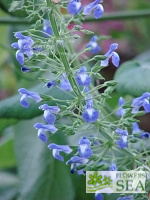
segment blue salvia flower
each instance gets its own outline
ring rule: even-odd
[[[150,111],[150,101],[149,103],[150,93],[149,92],[145,92],[147,93],[144,93],[141,97],[135,98],[132,102],[131,106],[133,107],[132,112],[133,113],[137,113],[142,106],[143,106],[146,113],[149,113]]]
[[[12,43],[11,46],[16,49],[18,49],[16,53],[16,57],[17,61],[21,64],[19,65],[24,65],[24,53],[29,58],[33,55],[33,51],[32,47],[34,43],[34,41],[30,38],[32,37],[22,35],[20,32],[16,32],[14,35],[18,40],[19,38],[18,42]]]
[[[141,132],[141,128],[140,130],[139,126],[137,122],[133,122],[135,123],[132,123],[132,134]]]
[[[78,150],[80,157],[89,158],[91,157],[92,153],[92,151],[90,147],[91,143],[89,139],[85,137],[82,137],[79,141],[79,145]]]
[[[29,107],[29,103],[28,103],[27,99],[30,98],[34,99],[36,102],[40,102],[42,99],[38,93],[28,91],[28,90],[24,88],[20,88],[18,91],[20,94],[20,102],[23,107],[28,108]]]
[[[104,200],[104,198],[103,194],[96,192],[95,195],[95,200]]]
[[[120,197],[116,199],[118,200],[134,200],[134,195],[129,195],[131,196]]]
[[[139,138],[143,139],[147,139],[150,138],[150,133],[146,132],[143,132],[139,134]]]
[[[47,82],[46,87],[47,85],[47,88],[55,87],[56,86],[56,82],[54,81],[49,81],[51,82]]]
[[[62,79],[60,83],[60,88],[64,90],[66,90],[73,91],[69,81],[66,74],[67,73],[63,73],[63,76],[60,78]]]
[[[124,114],[125,113],[125,109],[121,108],[120,107],[117,111],[117,115],[120,117],[122,117]],[[123,97],[120,97],[118,102],[118,106],[121,107],[125,104],[125,101]]]
[[[61,161],[64,161],[64,159],[60,154],[61,151],[67,154],[68,154],[72,152],[72,149],[67,145],[59,145],[52,143],[49,145],[48,144],[48,148],[53,150],[53,154],[54,158],[55,158]]]
[[[109,169],[109,171],[117,171],[117,168],[115,163],[112,163]]]
[[[132,122],[132,134],[139,133],[140,133],[139,136],[139,138],[143,139],[146,138],[150,138],[150,133],[146,132],[143,132],[139,127],[138,123],[134,122],[133,124]]]
[[[120,59],[119,55],[114,51],[118,48],[118,44],[116,43],[114,43],[110,45],[110,49],[109,50],[105,55],[105,56],[109,57],[105,59],[106,60],[101,61],[101,66],[108,66],[109,62],[109,60],[112,56],[112,62],[115,67],[118,67],[119,65]]]
[[[89,77],[86,72],[87,72],[86,66],[85,68],[84,66],[82,67],[81,68],[78,72],[76,79],[76,80],[78,84],[78,85],[85,86],[89,86],[89,85],[91,81],[90,75]]]
[[[97,36],[93,36],[90,40],[88,44],[87,43],[86,48],[90,48],[91,46],[92,50],[91,48],[90,53],[95,54],[97,54],[101,49],[97,42],[98,38]]]
[[[92,100],[86,100],[86,108],[84,112],[82,113],[82,117],[85,121],[86,123],[95,122],[96,122],[99,116],[99,112],[98,111],[93,109],[92,104]]]
[[[50,21],[48,19],[46,19],[43,21],[43,32],[45,32],[46,34],[44,34],[45,37],[47,37],[47,38],[50,37],[51,35],[53,35],[53,30],[52,31],[51,24],[50,24]],[[47,35],[47,34],[49,34]],[[49,35],[49,36],[48,36]]]
[[[123,130],[119,128],[118,127],[115,131],[119,136],[120,134],[120,138],[121,139],[117,140],[117,144],[120,149],[126,148],[128,144],[127,145],[128,132],[125,130]]]
[[[74,157],[70,157],[72,158],[65,163],[68,164],[85,164],[89,161],[88,160],[87,158],[82,158],[78,156],[72,156]]]
[[[82,6],[80,0],[70,0],[67,6],[68,13],[73,15],[77,15],[82,9]]]
[[[94,18],[98,19],[101,18],[103,13],[104,13],[104,9],[102,5],[98,3],[102,3],[104,1],[100,0],[95,0],[95,1],[91,3],[84,7],[83,13],[81,14],[86,15],[91,15],[91,14],[94,9]]]
[[[43,142],[47,142],[47,137],[45,133],[45,131],[50,131],[53,135],[58,129],[52,124],[48,125],[44,125],[41,123],[36,123],[34,126],[34,128],[38,129],[38,134],[39,140],[40,138]]]
[[[44,104],[40,106],[39,109],[44,111],[44,115],[43,115],[45,120],[47,124],[54,124],[56,119],[56,116],[53,114],[58,114],[58,113],[60,110],[58,106],[49,106],[46,104]]]

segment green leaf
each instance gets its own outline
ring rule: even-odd
[[[5,172],[1,171],[0,174],[0,199],[5,200],[9,200],[16,199],[15,197],[17,196],[18,190],[18,185],[19,181],[17,176],[11,173],[7,172]]]
[[[0,128],[0,132],[2,132],[5,128],[18,122],[18,120],[14,119],[8,119],[10,120],[6,119],[2,118],[4,119],[0,119],[0,126],[1,124]]]
[[[23,119],[30,119],[42,114],[43,112],[38,109],[38,108],[43,102],[39,103],[35,103],[35,101],[31,99],[30,101],[29,99],[30,105],[31,106],[27,109],[21,106],[20,101],[19,103],[20,99],[19,94],[14,96],[0,102],[0,118],[4,118]],[[61,93],[60,90],[61,89],[54,88],[48,89],[50,88],[42,88],[42,84],[38,86],[27,90],[32,91],[44,94],[49,95],[57,99],[65,100],[64,101],[64,105],[66,100],[70,100],[71,98],[71,97],[62,91]],[[44,102],[50,105],[56,105],[56,102],[52,101]]]
[[[150,77],[149,79],[150,71],[150,64],[149,62],[141,64],[136,62],[137,61],[128,61],[121,65],[116,72],[114,79],[118,82],[118,84],[116,88],[120,94],[129,94],[136,97],[139,96],[140,96],[145,92],[150,92]]]
[[[16,165],[16,159],[14,154],[14,150],[13,143],[14,141],[12,137],[7,137],[5,140],[5,138],[1,140],[0,147],[0,168],[11,167],[17,166]]]
[[[98,73],[94,73],[94,76],[99,79],[105,79],[102,75]]]
[[[39,140],[37,136],[37,130],[33,129],[33,125],[37,122],[43,117],[39,118],[35,118],[34,120],[29,120],[23,121],[16,125],[14,129],[15,133],[15,145],[16,155],[18,163],[18,169],[20,181],[20,189],[19,193],[20,195],[18,200],[28,199],[26,200],[46,200],[51,199],[58,200],[62,199],[69,200],[74,200],[74,191],[72,182],[70,174],[70,167],[66,166],[65,162],[59,161],[53,158],[51,150],[47,148],[47,145],[52,142],[60,144],[66,144],[63,134],[58,132],[51,137],[48,144],[46,144]],[[51,135],[48,131],[46,135]],[[69,156],[66,157],[69,159]],[[64,154],[63,155],[65,158]]]
[[[25,0],[22,0],[18,1],[13,1],[10,6],[9,11],[9,12],[13,12],[19,9],[21,9],[22,5],[23,7],[24,1]]]
[[[18,182],[18,178],[14,175],[10,173],[6,172],[0,172],[0,188],[13,186],[17,186],[19,181]]]
[[[89,34],[94,34],[94,32],[84,29],[80,31],[84,32],[82,33]]]

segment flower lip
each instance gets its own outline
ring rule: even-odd
[[[82,6],[80,1],[78,0],[70,0],[67,6],[68,13],[73,15],[77,15],[82,9]]]

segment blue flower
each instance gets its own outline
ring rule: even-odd
[[[104,200],[104,198],[103,194],[97,192],[96,194],[95,192],[95,200]]]
[[[52,125],[44,125],[41,123],[36,123],[34,126],[34,128],[38,129],[38,134],[39,140],[40,138],[43,142],[47,142],[47,137],[45,133],[43,132],[48,131],[49,131],[53,134],[58,130],[55,126],[51,124]]]
[[[128,143],[127,145],[128,132],[125,130],[123,130],[119,128],[118,127],[115,131],[119,136],[120,134],[120,138],[121,139],[117,140],[117,144],[120,149],[122,149],[126,147],[127,147]]]
[[[62,151],[63,152],[67,154],[71,153],[72,151],[72,149],[67,145],[59,145],[52,143],[49,145],[48,144],[48,148],[53,150],[53,154],[54,158],[55,158],[61,161],[64,161],[64,158],[58,153]]]
[[[105,59],[106,60],[101,61],[101,66],[108,66],[109,62],[109,60],[112,56],[112,62],[116,68],[117,66],[118,68],[120,60],[119,55],[115,52],[113,51],[117,49],[118,45],[117,43],[114,43],[110,45],[110,49],[109,50],[105,55],[105,56],[109,57]]]
[[[87,43],[86,48],[90,48],[91,46],[92,50],[90,50],[90,53],[95,54],[97,54],[101,49],[97,42],[98,38],[97,36],[93,36],[90,40],[88,44]]]
[[[82,6],[80,1],[78,0],[70,0],[67,6],[68,13],[73,15],[77,15],[82,9]]]
[[[85,121],[86,123],[95,122],[96,122],[99,116],[99,112],[98,111],[93,109],[92,106],[92,100],[86,100],[86,108],[84,112],[82,113],[82,117]]]
[[[63,73],[63,76],[60,78],[62,79],[60,83],[60,88],[64,90],[66,90],[73,91],[69,81],[66,74],[67,73]]]
[[[86,70],[87,72],[86,67],[81,67],[81,68],[78,72],[78,74],[76,78],[76,82],[77,80],[78,85],[85,86],[89,86],[89,85],[91,81],[90,75],[89,77],[86,73]]]
[[[101,18],[102,14],[104,13],[104,9],[102,5],[98,3],[102,3],[104,1],[100,0],[96,0],[92,3],[91,3],[84,7],[83,15],[91,15],[91,13],[94,9],[94,17],[97,19]]]
[[[88,160],[87,158],[82,158],[78,156],[72,156],[74,157],[70,157],[72,158],[66,162],[67,166],[69,164],[85,164],[89,161]]]
[[[32,47],[34,43],[34,41],[30,38],[32,37],[22,35],[20,32],[16,32],[14,35],[18,40],[19,38],[18,42],[12,43],[12,45],[11,46],[16,49],[18,49],[16,53],[16,58],[17,60],[20,64],[21,65],[25,64],[24,63],[24,54],[29,58],[33,55],[33,51]]]
[[[52,31],[51,24],[50,24],[50,21],[48,19],[46,19],[43,21],[43,32],[46,33],[46,34],[44,34],[45,37],[47,37],[47,38],[50,37],[51,35],[53,35],[53,30]],[[49,34],[47,35],[47,34]],[[49,35],[49,36],[48,36]]]
[[[47,88],[55,87],[56,86],[56,82],[52,81],[48,82],[47,82],[46,86],[47,84]]]
[[[141,128],[140,130],[139,126],[137,122],[133,122],[135,123],[132,123],[132,134],[136,133],[141,132]]]
[[[79,141],[79,145],[78,150],[80,157],[89,158],[91,157],[92,153],[92,151],[90,147],[91,143],[89,139],[85,137],[82,137]]]
[[[109,169],[109,171],[117,171],[117,169],[116,164],[112,163]]]
[[[46,143],[48,139],[46,134],[45,133],[43,128],[39,128],[38,131],[38,138],[44,142],[45,143]]]
[[[44,104],[42,105],[38,108],[44,111],[44,115],[43,115],[45,120],[47,123],[48,124],[54,124],[56,119],[55,115],[54,114],[57,114],[58,114],[58,113],[60,110],[58,106],[49,106],[46,104]],[[55,113],[53,114],[51,113]]]
[[[149,100],[150,96],[150,93],[146,92],[147,93],[144,93],[141,97],[135,98],[132,102],[131,106],[133,107],[132,112],[133,114],[134,112],[134,114],[138,112],[141,107],[143,106],[146,113],[149,113],[150,111],[150,104]]]
[[[134,195],[129,195],[131,196],[120,197],[116,200],[134,200]]]
[[[117,111],[117,115],[120,117],[122,117],[124,115],[125,111],[125,109],[121,108],[120,107]],[[124,105],[125,101],[123,97],[120,97],[118,102],[118,106],[121,107]]]
[[[36,102],[40,102],[42,99],[38,93],[28,91],[28,90],[24,88],[20,88],[18,91],[20,94],[20,102],[23,107],[28,108],[29,106],[29,102],[28,104],[27,98],[31,98],[35,100]]]
[[[150,138],[150,133],[146,132],[143,132],[139,134],[139,138],[144,139],[145,139],[148,138],[146,139]]]

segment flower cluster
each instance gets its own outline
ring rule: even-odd
[[[49,79],[39,77],[44,82],[46,87],[49,88],[49,95],[40,95],[35,92],[31,92],[24,88],[19,89],[21,105],[25,108],[29,108],[29,99],[33,99],[37,103],[42,101],[42,106],[41,103],[38,109],[42,111],[45,124],[41,123],[35,123],[34,128],[38,130],[38,137],[43,143],[47,143],[49,138],[47,132],[52,134],[56,133],[58,129],[69,135],[87,130],[91,132],[94,136],[88,137],[88,134],[81,137],[77,146],[64,145],[60,144],[52,143],[48,145],[48,149],[52,150],[53,157],[60,161],[64,161],[63,153],[71,155],[66,164],[71,166],[71,174],[76,170],[79,175],[84,174],[87,169],[100,169],[115,171],[121,167],[115,154],[106,161],[102,159],[110,150],[113,151],[113,145],[126,156],[126,151],[133,159],[133,154],[129,152],[128,143],[130,144],[130,139],[150,138],[150,134],[141,130],[136,122],[134,115],[143,107],[146,113],[150,113],[150,93],[146,92],[141,97],[135,98],[127,110],[126,110],[124,97],[120,97],[118,104],[119,107],[115,116],[118,120],[114,122],[107,120],[115,113],[105,110],[105,103],[116,83],[113,81],[107,81],[95,87],[92,86],[92,78],[95,77],[98,79],[104,78],[98,72],[104,67],[108,66],[111,59],[114,66],[118,67],[121,59],[116,51],[118,47],[117,43],[111,44],[109,49],[104,56],[98,55],[89,60],[78,62],[77,58],[88,49],[91,54],[97,54],[101,49],[98,43],[99,37],[94,35],[86,45],[84,51],[80,54],[72,52],[68,38],[73,36],[69,34],[76,29],[70,31],[66,30],[67,26],[64,26],[64,22],[57,25],[58,20],[53,19],[57,16],[60,20],[59,9],[57,9],[56,16],[52,8],[50,16],[50,20],[46,19],[41,16],[40,20],[43,19],[42,31],[36,30],[33,39],[18,32],[14,34],[18,41],[10,45],[17,50],[16,54],[16,58],[22,67],[22,72],[29,72],[32,70],[24,65],[26,55],[32,62],[32,56],[37,49],[33,46],[39,42],[44,46],[35,57],[41,56],[46,64],[45,68],[41,69]],[[96,0],[83,7],[80,0],[70,0],[67,6],[68,13],[74,15],[69,22],[77,18],[93,14],[94,18],[98,19],[102,17],[104,10],[102,4],[103,0]],[[53,98],[51,91],[59,90],[61,95],[67,94],[68,99],[62,98]],[[69,118],[69,125],[57,124],[57,120],[64,116]],[[95,200],[104,200],[104,196],[100,193],[95,193]],[[125,197],[119,197],[118,200],[132,200],[134,195]],[[95,60],[98,61],[91,69],[87,63]],[[129,125],[133,125],[132,130],[132,135],[128,136],[128,132],[130,133]],[[43,16],[47,16],[49,9],[43,9],[45,12]],[[97,92],[100,88],[105,88],[102,93]],[[128,113],[132,116],[128,120],[126,116]],[[52,105],[51,99],[55,102],[55,106],[49,106]],[[36,35],[36,31],[43,35]],[[52,43],[52,48],[48,48]],[[50,68],[46,68],[48,64]],[[38,38],[37,43],[35,38]],[[127,150],[120,150],[125,148]],[[51,78],[49,78],[49,73]]]

